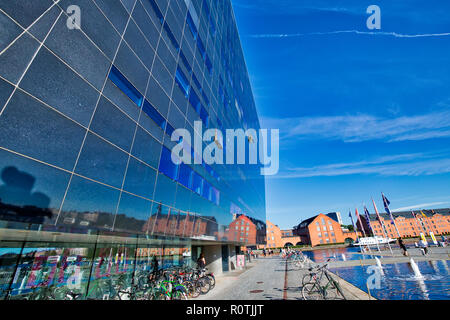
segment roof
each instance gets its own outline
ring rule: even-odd
[[[394,218],[400,217],[401,216],[407,218],[414,218],[413,214],[411,213],[413,212],[420,215],[420,211],[422,211],[428,218],[428,216],[432,216],[436,214],[438,214],[446,216],[450,216],[450,208],[443,208],[441,209],[419,210],[393,212],[391,212]],[[378,214],[383,218],[386,219],[390,219],[389,215],[386,213],[382,213]],[[376,220],[376,214],[369,214],[370,218],[370,220]],[[364,214],[360,216],[364,217]]]

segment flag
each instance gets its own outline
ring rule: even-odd
[[[372,200],[375,212],[376,213],[376,217],[380,224],[382,224],[381,217],[380,219],[379,213],[377,209],[376,205],[372,197]]]
[[[370,220],[370,215],[368,210],[364,204],[364,209],[365,217],[367,221],[369,227],[372,233],[374,234],[374,231],[371,225]]]
[[[390,202],[384,195],[382,192],[382,197],[384,206],[387,213],[389,214],[391,221],[392,224],[396,224],[394,222],[394,218],[391,212],[390,211],[388,205],[389,207]]]
[[[422,210],[420,211],[423,217],[427,218],[427,217],[423,212]]]

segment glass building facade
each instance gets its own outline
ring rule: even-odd
[[[227,271],[239,245],[254,246],[265,241],[265,196],[264,177],[260,175],[260,165],[250,164],[218,165],[175,163],[171,161],[172,133],[177,128],[187,129],[193,137],[199,133],[194,130],[194,121],[201,121],[203,128],[258,130],[260,126],[230,0],[0,0],[0,169],[0,298],[15,297],[51,286],[77,285],[83,295],[104,298],[104,292],[98,292],[96,284],[112,275],[122,275],[129,281],[138,270],[149,270],[153,257],[157,257],[160,267],[194,262],[202,250],[210,257],[218,255],[221,271]]]

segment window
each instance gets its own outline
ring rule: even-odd
[[[188,188],[192,190],[192,178],[193,170],[187,165],[183,163],[180,166],[179,173],[179,177],[178,181],[183,185]]]
[[[192,190],[198,194],[201,195],[202,193],[203,182],[203,178],[198,174],[194,171],[193,174],[193,188]]]
[[[167,135],[171,136],[172,134],[175,130],[168,122],[166,125],[166,129],[165,131]]]
[[[169,39],[174,47],[177,51],[180,49],[179,45],[175,38],[175,37],[169,27],[166,21],[164,24],[164,28],[166,32]]]
[[[137,106],[141,107],[143,101],[143,97],[139,92],[125,77],[115,66],[112,66],[108,77],[116,86],[134,102]]]
[[[203,106],[202,105],[200,112],[200,117],[205,126],[208,127],[209,125],[209,116],[207,112]]]
[[[326,231],[327,229],[325,225],[323,227],[323,231]]]
[[[160,127],[165,131],[167,123],[166,121],[160,113],[146,100],[144,100],[143,109],[144,112]]]
[[[163,173],[174,180],[177,180],[178,176],[178,165],[174,164],[171,158],[171,151],[165,147],[163,145],[161,156],[159,167],[159,171]]]
[[[325,219],[323,218],[321,219],[322,225],[325,225]]]
[[[178,66],[177,68],[175,78],[176,82],[179,87],[183,92],[184,93],[186,98],[189,96],[190,87],[187,78]]]
[[[207,199],[210,200],[210,190],[211,186],[210,185],[207,181],[204,181],[203,185],[202,196]]]
[[[191,72],[192,74],[192,69],[188,61],[187,60],[187,59],[181,50],[180,51],[180,57],[184,65],[190,74]]]
[[[329,225],[329,230],[333,230],[333,226],[331,225]]]
[[[201,108],[202,108],[200,100],[198,96],[195,91],[196,90],[190,90],[189,99],[188,99],[191,105],[196,111],[198,113],[200,113]]]
[[[161,25],[162,24],[164,20],[163,15],[160,10],[158,6],[155,1],[156,0],[149,0],[150,3],[155,13],[160,21]]]
[[[201,40],[199,36],[197,39],[197,48],[198,48],[201,55],[203,59],[205,59],[206,53],[206,51],[202,41]]]
[[[212,64],[208,56],[209,55],[205,55],[205,64],[207,68],[209,74],[211,75],[212,73]]]
[[[190,13],[188,12],[186,21],[188,25],[189,29],[191,32],[194,38],[194,40],[196,40],[198,35],[198,32],[193,19]]]

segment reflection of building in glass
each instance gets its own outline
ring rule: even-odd
[[[212,271],[221,273],[223,267],[212,259],[232,260],[220,253],[227,252],[234,258],[236,246],[247,244],[239,238],[229,238],[227,232],[237,215],[245,215],[255,225],[256,233],[247,242],[253,245],[265,242],[265,200],[264,177],[260,175],[260,165],[174,164],[171,160],[171,134],[175,129],[186,128],[195,137],[194,121],[202,122],[203,129],[251,128],[258,130],[260,126],[237,29],[230,1],[196,0],[174,1],[149,0],[111,1],[88,0],[77,3],[82,14],[80,29],[67,27],[68,13],[62,3],[44,0],[31,2],[15,1],[1,3],[0,18],[8,34],[0,43],[0,232],[1,247],[12,249],[0,257],[19,255],[36,269],[35,279],[48,278],[72,281],[74,274],[85,290],[91,290],[88,265],[94,261],[99,274],[112,274],[112,270],[130,270],[133,263],[146,268],[155,256],[134,260],[136,249],[158,249],[159,266],[196,261],[199,250],[204,252]],[[42,263],[29,262],[26,251],[32,244],[22,242],[26,238],[49,243],[61,252],[45,254]],[[26,291],[28,281],[17,278],[11,289]],[[86,247],[87,252],[75,255],[69,250]],[[2,271],[14,272],[15,262]],[[182,255],[179,250],[192,252],[192,256]],[[57,263],[47,257],[60,255]]]

